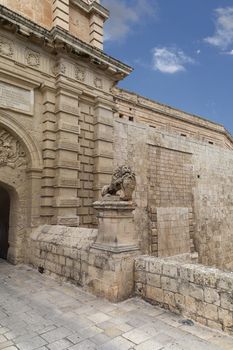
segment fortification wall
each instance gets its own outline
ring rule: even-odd
[[[232,151],[192,139],[188,139],[174,133],[158,130],[138,123],[125,121],[120,118],[114,122],[114,166],[125,163],[131,165],[137,175],[137,185],[134,198],[138,206],[135,212],[135,220],[136,228],[143,253],[148,252],[153,255],[162,257],[191,252],[195,250],[199,253],[200,262],[207,265],[223,268],[231,268],[233,259],[233,240],[231,227],[232,217],[232,197],[233,181],[232,166],[233,156]]]

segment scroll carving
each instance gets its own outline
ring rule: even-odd
[[[26,155],[24,150],[22,146],[18,140],[17,140],[5,130],[4,129],[0,129],[0,167],[7,166],[14,168],[26,165]]]
[[[104,186],[101,193],[103,197],[113,195],[119,195],[121,200],[128,201],[132,200],[132,196],[134,189],[135,191],[136,183],[136,178],[135,174],[129,166],[124,165],[119,167],[115,170],[113,174],[111,183],[108,185]]]

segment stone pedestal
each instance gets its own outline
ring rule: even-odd
[[[118,196],[109,196],[100,201],[94,203],[94,207],[98,213],[99,229],[97,239],[90,250],[89,263],[89,276],[90,280],[89,287],[94,294],[101,295],[114,302],[126,299],[133,293],[134,285],[133,271],[134,267],[134,259],[139,254],[138,239],[135,232],[133,212],[135,208],[135,204],[129,201],[120,201]]]
[[[125,201],[121,201],[118,196],[110,196],[105,198],[101,201],[95,202],[93,206],[97,210],[98,214],[97,216],[98,220],[98,236],[96,242],[93,247],[103,250],[110,251],[116,253],[126,252],[131,251],[138,250],[138,240],[135,232],[133,212],[137,206],[133,202]]]

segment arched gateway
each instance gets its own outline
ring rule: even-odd
[[[39,218],[39,208],[40,182],[42,163],[40,152],[35,143],[20,124],[8,114],[0,112],[0,257],[14,263],[26,261],[27,256],[28,236],[30,231],[30,227],[37,224],[35,221]]]

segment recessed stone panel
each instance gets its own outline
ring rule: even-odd
[[[3,82],[0,81],[0,107],[22,111],[28,113],[32,113],[33,106],[34,102],[34,94],[33,90],[29,90],[10,84]]]

